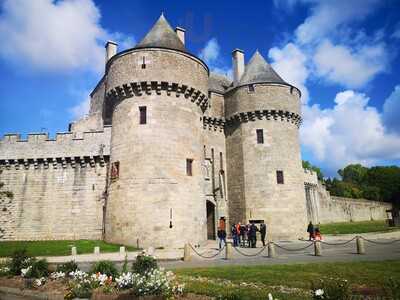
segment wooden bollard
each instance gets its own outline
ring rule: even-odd
[[[100,247],[99,246],[95,246],[94,249],[94,254],[98,255],[99,253],[100,255]]]
[[[184,255],[183,260],[186,261],[190,261],[191,259],[191,251],[190,246],[187,242],[184,246]]]
[[[232,259],[232,244],[229,242],[228,241],[225,245],[225,259],[227,260]]]
[[[76,256],[77,254],[77,249],[75,246],[71,248],[71,254],[72,256]]]
[[[365,249],[364,242],[362,238],[357,236],[356,241],[357,250],[357,254],[365,254]]]
[[[268,245],[268,257],[271,258],[275,258],[276,256],[275,245],[271,242],[269,242]]]
[[[320,256],[322,255],[322,251],[321,242],[319,241],[314,241],[314,252],[315,256]]]

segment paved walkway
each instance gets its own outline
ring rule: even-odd
[[[396,259],[400,259],[400,242],[389,244],[376,244],[365,241],[366,255],[360,255],[356,254],[356,240],[344,245],[322,245],[322,256],[318,257],[314,256],[314,248],[312,245],[308,248],[300,251],[287,251],[276,247],[277,258],[267,258],[267,249],[265,249],[258,255],[254,257],[246,257],[233,248],[233,259],[229,260],[225,260],[225,251],[223,251],[213,259],[205,259],[198,256],[192,251],[192,259],[188,262],[183,262],[183,249],[160,249],[154,250],[154,254],[160,262],[160,265],[170,268],[201,267],[232,265],[280,264],[293,263],[327,262],[346,261],[370,261]],[[84,270],[89,268],[91,263],[100,260],[111,260],[121,265],[125,259],[125,254],[116,253],[87,254],[72,256],[45,257],[51,263],[63,263],[74,259],[80,266]],[[371,233],[359,234],[370,240],[382,243],[387,243],[394,240],[400,239],[400,230],[386,233]],[[199,253],[210,256],[218,252],[216,241],[209,241],[200,248],[195,248]],[[275,243],[289,249],[294,249],[304,247],[310,244],[308,241],[300,241],[278,241]],[[330,243],[342,243],[353,238],[355,234],[350,235],[330,236],[324,237],[324,241]],[[247,255],[253,255],[263,249],[258,242],[258,248],[254,249],[244,248],[237,249]],[[127,257],[128,261],[133,261],[140,252],[128,252]]]

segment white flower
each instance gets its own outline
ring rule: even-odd
[[[30,266],[29,266],[26,268],[21,269],[21,276],[24,277],[26,276],[29,271],[30,271],[32,267]]]
[[[325,292],[321,289],[317,289],[315,292],[315,295],[318,296],[322,296],[324,293]]]
[[[46,278],[42,277],[43,278],[35,279],[34,284],[34,286],[38,287],[44,284],[46,280]]]
[[[61,279],[61,278],[65,278],[65,273],[63,272],[53,272],[52,274],[51,272],[50,278],[54,280]]]

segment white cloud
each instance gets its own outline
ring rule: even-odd
[[[302,102],[305,103],[308,101],[309,96],[308,91],[305,85],[307,79],[309,75],[309,72],[306,66],[307,59],[305,54],[293,43],[289,43],[281,49],[276,47],[271,49],[268,54],[272,61],[272,66],[283,79],[289,83],[297,87],[301,90],[302,94]]]
[[[386,69],[388,62],[388,56],[384,42],[371,45],[363,45],[357,49],[348,47],[344,45],[334,45],[328,40],[324,40],[316,49],[313,59],[316,67],[317,75],[324,78],[328,81],[340,84],[347,87],[361,87],[371,80],[375,75],[382,72]]]
[[[204,48],[200,51],[199,56],[202,59],[208,64],[212,64],[213,63],[219,58],[220,54],[220,47],[218,42],[216,38],[211,38],[207,43]]]
[[[399,24],[398,22],[394,31],[391,36],[392,37],[398,39],[400,39],[400,21]]]
[[[224,62],[221,56],[220,50],[220,46],[216,38],[211,38],[206,44],[204,48],[200,50],[198,56],[206,62],[209,67],[211,71],[222,74],[230,78],[232,78],[232,68],[224,63]]]
[[[304,122],[300,130],[302,143],[304,147],[312,152],[318,161],[323,163],[327,167],[330,174],[334,174],[336,170],[349,163],[361,163],[365,165],[371,165],[383,160],[400,159],[400,134],[389,133],[382,120],[382,116],[375,108],[368,105],[369,99],[365,94],[355,92],[351,90],[348,90],[337,94],[334,100],[335,106],[330,109],[322,109],[317,105],[303,107],[303,114]]]
[[[100,72],[104,69],[104,42],[116,35],[126,42],[130,42],[121,33],[109,34],[100,24],[100,12],[92,0],[62,0],[58,1],[50,0],[6,0],[1,2],[0,29],[0,38],[4,41],[0,46],[0,56],[4,59],[32,69],[44,71],[55,71],[88,70]]]
[[[391,94],[385,101],[383,108],[383,117],[385,125],[392,131],[397,133],[400,134],[400,85],[397,85],[394,90]]]
[[[74,120],[78,120],[84,117],[89,113],[90,103],[90,97],[88,93],[85,93],[84,99],[81,102],[74,106],[69,109],[69,112]]]
[[[296,29],[296,36],[298,41],[303,44],[313,42],[325,37],[326,35],[331,34],[341,25],[361,20],[374,11],[374,8],[379,4],[379,0],[336,0],[334,1],[312,1],[314,3],[311,9],[313,13]]]

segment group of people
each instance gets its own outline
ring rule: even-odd
[[[267,231],[267,227],[265,223],[260,223],[259,229],[256,224],[252,223],[246,224],[242,224],[239,222],[235,224],[232,224],[231,229],[231,234],[233,241],[233,247],[247,247],[256,248],[257,238],[257,232],[260,232],[261,240],[264,247],[265,245],[265,240]],[[226,233],[225,227],[221,227],[221,221],[219,226],[217,235],[219,240],[219,248],[221,249],[222,245],[226,244],[227,231]]]
[[[309,235],[309,240],[322,240],[321,231],[320,233],[319,225],[315,225],[310,221],[307,227],[307,231]]]

